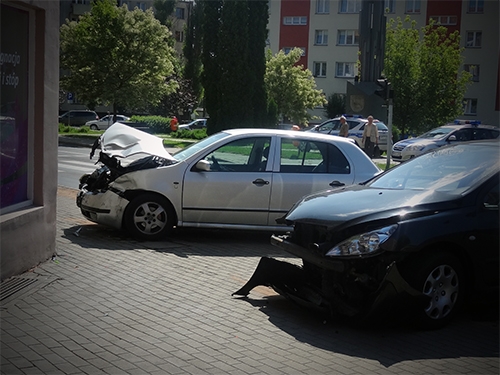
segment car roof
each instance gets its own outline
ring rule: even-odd
[[[263,135],[280,135],[290,137],[299,137],[304,139],[319,140],[323,140],[327,139],[334,140],[337,142],[353,143],[349,138],[341,137],[334,135],[312,132],[308,132],[293,130],[276,129],[260,128],[236,128],[234,129],[228,129],[223,131],[230,134],[239,135],[237,134],[244,135],[252,134]]]
[[[452,128],[456,129],[471,128],[475,128],[490,129],[499,130],[499,128],[495,126],[490,125],[476,124],[457,124],[451,123],[436,128],[434,129],[445,128]]]

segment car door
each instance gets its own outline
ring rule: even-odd
[[[199,171],[194,166],[186,171],[183,186],[182,209],[182,221],[187,222],[219,224],[258,225],[267,225],[269,206],[273,175],[272,171],[266,171],[267,161],[265,150],[268,150],[271,143],[271,137],[248,136],[227,143],[208,153],[201,158],[209,162],[211,166],[209,171]]]
[[[284,214],[301,198],[305,195],[339,186],[352,184],[354,180],[353,170],[348,160],[341,150],[332,143],[327,141],[311,140],[282,136],[275,150],[276,154],[274,158],[274,173],[270,205],[270,225],[276,225],[275,220]]]

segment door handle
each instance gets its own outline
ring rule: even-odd
[[[337,180],[335,180],[330,183],[329,184],[330,186],[335,187],[345,186],[345,184]]]
[[[254,180],[252,183],[259,186],[268,185],[269,183],[269,181],[267,181],[261,178],[257,178],[259,179]]]

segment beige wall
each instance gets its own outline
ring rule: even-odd
[[[28,113],[24,114],[28,119],[28,195],[28,201],[16,209],[3,209],[0,215],[0,250],[1,262],[0,275],[2,280],[14,275],[17,275],[50,258],[55,252],[56,215],[58,130],[56,125],[58,121],[59,57],[59,1],[22,1],[11,2],[2,0],[2,5],[16,7],[29,12],[29,26],[30,30],[28,54],[29,62],[28,87]],[[11,34],[14,38],[19,34],[13,29]]]

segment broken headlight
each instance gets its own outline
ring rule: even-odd
[[[372,253],[379,249],[379,246],[387,240],[395,231],[398,226],[396,223],[385,227],[353,236],[337,245],[331,249],[325,254],[328,256],[354,256],[368,254]]]

